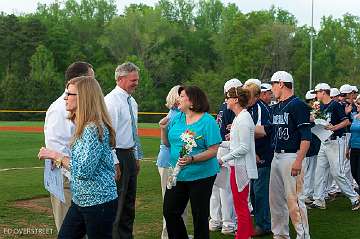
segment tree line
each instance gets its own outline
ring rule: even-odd
[[[309,63],[310,35],[313,34],[313,84],[325,81],[336,88],[345,83],[356,84],[360,83],[360,17],[347,14],[338,20],[332,17],[322,17],[321,28],[317,31],[308,26],[300,26],[293,14],[283,9],[272,7],[268,10],[242,13],[234,3],[225,5],[219,0],[159,0],[154,7],[141,4],[132,4],[126,7],[124,13],[119,15],[114,0],[68,0],[62,3],[40,4],[34,13],[19,15],[0,13],[0,109],[21,109],[44,110],[57,98],[64,89],[64,72],[70,63],[81,60],[91,63],[94,67],[97,78],[106,94],[115,86],[114,71],[117,65],[127,60],[134,61],[141,69],[141,81],[135,96],[139,104],[139,111],[167,111],[164,105],[167,92],[173,86],[179,84],[196,84],[206,91],[209,97],[212,112],[216,112],[223,99],[223,83],[230,78],[238,78],[243,82],[250,78],[257,78],[266,82],[276,70],[285,70],[294,74],[296,95],[303,96],[309,87]],[[29,116],[18,114],[11,119]],[[0,114],[0,119],[8,118],[9,115]]]

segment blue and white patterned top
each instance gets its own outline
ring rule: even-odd
[[[70,162],[71,178],[71,185],[72,199],[75,204],[82,207],[98,205],[108,202],[117,198],[117,191],[114,176],[115,176],[114,163],[109,142],[109,132],[107,127],[103,126],[103,133],[102,142],[99,140],[97,127],[93,122],[84,127],[84,130],[80,138],[75,141],[71,148],[71,158]]]

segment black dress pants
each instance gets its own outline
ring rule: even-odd
[[[194,228],[194,239],[209,239],[209,227],[208,220],[210,212],[210,200],[212,189],[216,176],[217,175],[193,181],[178,181],[175,187],[166,190],[164,198],[163,213],[166,222],[169,239],[188,239],[186,227],[181,216],[185,209],[189,200],[191,205]]]
[[[351,148],[350,154],[350,158],[351,172],[353,177],[358,185],[360,186],[360,149],[356,148]]]
[[[133,225],[135,217],[135,202],[136,198],[137,178],[136,160],[134,156],[134,151],[130,149],[120,149],[116,148],[116,153],[121,171],[121,176],[119,182],[117,182],[118,202],[118,207],[115,220],[113,226],[113,239],[133,239]]]

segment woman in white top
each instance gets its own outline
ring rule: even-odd
[[[233,195],[233,200],[238,222],[238,228],[235,239],[249,239],[253,233],[252,223],[248,206],[249,183],[251,179],[256,179],[258,176],[257,172],[255,148],[255,141],[254,134],[255,126],[251,116],[246,109],[250,96],[249,91],[240,87],[236,88],[231,88],[226,94],[227,107],[233,111],[236,116],[232,124],[230,132],[230,152],[222,157],[219,161],[220,165],[226,162],[229,162],[231,170],[230,177],[230,182]]]

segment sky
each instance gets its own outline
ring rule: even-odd
[[[268,9],[273,5],[276,7],[280,7],[287,10],[291,13],[294,14],[298,21],[299,25],[311,25],[311,6],[312,0],[222,0],[223,3],[235,3],[242,12],[246,13],[251,11]],[[331,15],[337,18],[341,18],[346,12],[360,17],[360,9],[358,0],[314,0],[314,27],[319,30],[321,17]],[[13,13],[17,14],[35,12],[38,2],[50,4],[56,0],[0,0],[0,11],[7,13]],[[154,6],[157,0],[116,0],[117,6],[120,13],[125,9],[123,8],[131,3],[143,3],[152,6]]]

